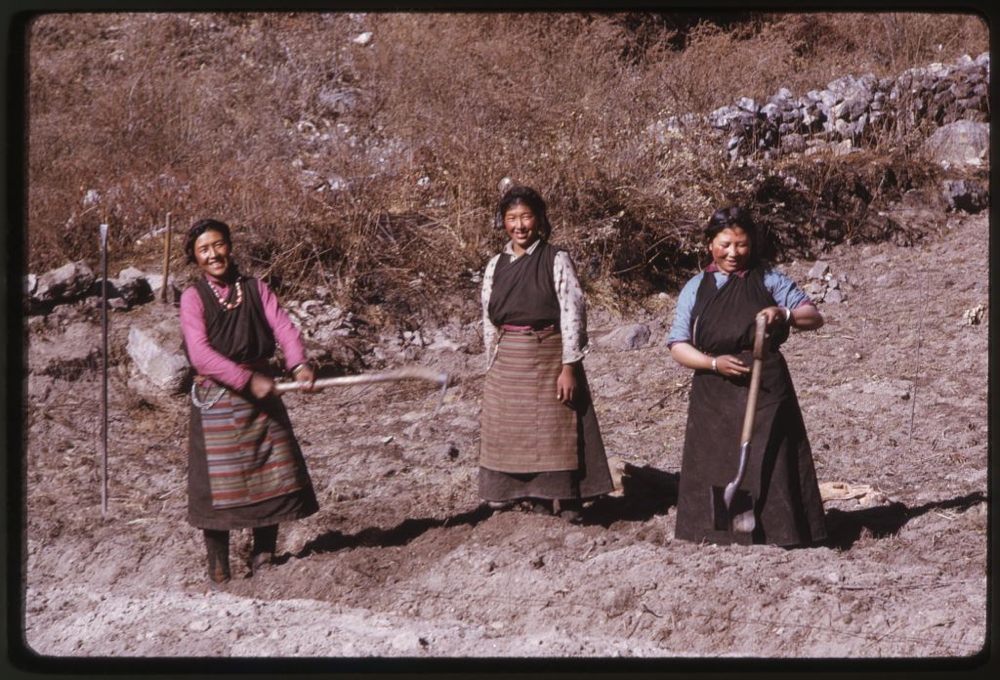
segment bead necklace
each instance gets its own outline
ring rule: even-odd
[[[235,282],[236,296],[235,302],[231,303],[227,301],[211,282],[211,281],[207,279],[210,288],[218,300],[224,311],[230,311],[239,307],[243,300],[243,293],[240,279]]]

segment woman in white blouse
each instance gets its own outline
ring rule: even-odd
[[[487,371],[484,389],[479,483],[480,495],[497,508],[518,500],[530,500],[535,508],[549,510],[572,521],[581,521],[582,500],[610,492],[613,485],[582,362],[587,342],[585,300],[569,254],[547,242],[551,231],[544,200],[534,189],[517,185],[504,192],[497,213],[511,241],[489,261],[484,275],[482,300]]]

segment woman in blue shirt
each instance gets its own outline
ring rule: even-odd
[[[788,546],[813,543],[826,537],[825,520],[809,442],[788,367],[778,348],[788,337],[790,327],[809,331],[822,327],[824,319],[807,295],[782,273],[763,265],[754,221],[746,211],[733,207],[717,210],[705,228],[705,238],[713,262],[686,284],[680,295],[668,342],[672,358],[683,366],[694,369],[678,497],[676,538],[698,542],[729,543],[769,543]],[[749,491],[754,500],[756,526],[751,534],[716,529],[712,515],[712,487],[723,488],[736,476],[742,423],[748,395],[755,319],[759,315],[766,317],[769,334],[769,349],[763,363],[748,466],[741,488]]]

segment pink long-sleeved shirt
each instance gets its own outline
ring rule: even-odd
[[[244,366],[233,361],[210,346],[204,319],[204,309],[201,297],[193,285],[182,293],[180,304],[180,322],[190,360],[198,374],[235,389],[243,389],[251,379],[252,371]],[[276,296],[263,281],[258,280],[257,285],[265,316],[284,355],[286,367],[290,370],[306,360],[305,348],[298,329],[281,307]],[[229,286],[213,277],[211,282],[225,299],[229,293]]]

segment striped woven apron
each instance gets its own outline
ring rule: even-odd
[[[278,397],[272,395],[262,402],[248,400],[236,392],[206,381],[218,398],[210,407],[202,408],[201,413],[209,482],[213,508],[226,508],[247,505],[295,492],[303,488],[293,447],[289,424],[268,412],[282,413],[283,409],[268,408]],[[222,390],[221,397],[215,390]]]
[[[555,331],[510,330],[502,329],[496,359],[486,375],[484,387],[480,463],[482,467],[507,473],[528,473],[578,469],[577,412],[558,400],[556,384],[562,368],[562,335]]]

